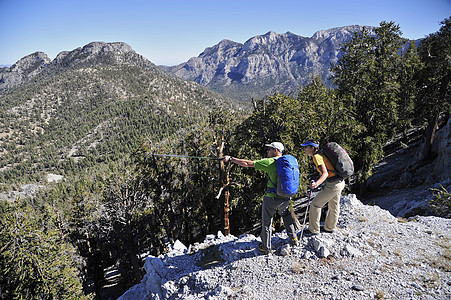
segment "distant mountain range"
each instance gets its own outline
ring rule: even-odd
[[[318,31],[311,37],[304,37],[288,32],[284,34],[279,34],[271,31],[263,35],[252,37],[243,44],[224,39],[216,45],[206,49],[197,57],[192,58],[186,62],[176,66],[163,68],[184,79],[194,81],[211,89],[226,95],[240,99],[249,99],[253,97],[261,97],[276,92],[288,93],[297,89],[308,82],[312,74],[322,77],[325,82],[330,78],[330,66],[338,61],[342,44],[352,39],[355,33],[363,30],[364,26],[354,25]],[[365,27],[373,35],[375,27]]]

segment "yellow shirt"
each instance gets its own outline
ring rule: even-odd
[[[336,175],[335,169],[332,164],[328,158],[323,156],[320,154],[315,154],[313,157],[313,161],[318,171],[318,172],[322,174],[320,166],[325,164],[326,168],[328,171],[328,178],[332,177]]]

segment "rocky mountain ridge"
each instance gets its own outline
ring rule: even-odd
[[[341,45],[351,39],[355,33],[361,31],[366,28],[370,34],[374,35],[374,27],[353,25],[317,31],[312,37],[303,37],[290,32],[280,34],[271,31],[263,35],[252,37],[243,44],[224,39],[218,44],[206,49],[197,57],[192,58],[186,62],[179,65],[164,68],[183,79],[195,81],[213,90],[241,99],[248,99],[252,97],[259,97],[275,91],[285,92],[296,91],[299,86],[307,83],[313,73],[327,81],[330,76],[329,68],[331,64],[335,64],[339,59]]]
[[[139,66],[171,77],[170,73],[166,73],[146,59],[142,56],[136,53],[128,44],[121,42],[106,43],[104,42],[92,42],[84,46],[77,48],[71,51],[61,51],[53,61],[44,52],[36,52],[24,57],[10,67],[5,67],[0,69],[0,93],[18,86],[27,82],[40,74],[44,74],[48,76],[53,76],[60,72],[66,72],[72,68],[77,68],[88,64],[97,62],[113,64],[126,64],[134,66]]]

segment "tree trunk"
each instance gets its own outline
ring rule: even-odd
[[[229,209],[229,195],[230,195],[228,187],[227,187],[229,183],[229,169],[225,167],[224,161],[220,161],[220,168],[221,172],[220,176],[221,180],[221,186],[224,190],[224,234],[226,235],[230,235]],[[225,139],[221,138],[221,142],[219,148],[219,157],[223,157],[224,140]]]
[[[132,275],[131,273],[132,279],[132,283],[137,283],[135,282],[139,281],[142,276],[140,269],[141,268],[139,260],[137,251],[138,247],[136,240],[136,238],[133,233],[132,230],[130,221],[128,221],[125,228],[125,232],[126,236],[125,236],[124,240],[127,245],[126,250],[128,253],[129,258],[132,270]]]
[[[423,160],[428,160],[431,156],[432,147],[436,131],[438,124],[439,118],[439,114],[437,113],[433,120],[429,123],[426,129],[425,134],[425,138],[423,152]]]

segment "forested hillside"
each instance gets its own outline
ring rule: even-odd
[[[404,52],[399,50],[405,42],[396,24],[383,21],[373,35],[364,30],[342,45],[342,57],[331,69],[335,90],[312,73],[308,84],[299,88],[297,95],[278,93],[255,100],[243,116],[236,103],[207,91],[195,84],[163,76],[164,71],[147,72],[155,66],[128,62],[141,59],[134,52],[118,56],[96,44],[63,55],[49,66],[58,70],[52,77],[43,71],[1,94],[2,113],[2,143],[4,163],[1,174],[3,183],[39,181],[41,173],[50,171],[64,175],[66,180],[44,189],[34,198],[0,202],[0,282],[2,298],[61,299],[103,297],[106,284],[106,270],[117,269],[120,286],[125,289],[142,279],[142,254],[160,255],[177,239],[188,245],[203,240],[206,234],[226,229],[226,212],[229,211],[230,231],[235,235],[251,231],[259,221],[261,200],[267,180],[264,174],[253,169],[233,167],[215,159],[226,154],[241,158],[258,159],[266,154],[265,144],[272,141],[282,141],[287,153],[296,156],[300,162],[302,183],[299,196],[303,194],[308,176],[317,173],[299,145],[307,138],[324,142],[335,141],[346,147],[355,163],[356,173],[347,183],[347,190],[363,190],[375,164],[384,156],[384,147],[414,126],[422,130],[426,138],[422,160],[435,159],[431,146],[437,125],[450,116],[451,20],[446,18],[440,31],[427,37],[418,49],[413,42]],[[176,154],[184,157],[162,157],[153,154]],[[274,224],[277,231],[281,226],[277,219]],[[227,205],[225,193],[231,194]]]
[[[234,110],[241,109],[236,101],[212,93],[196,84],[183,81],[163,71],[132,50],[128,45],[121,43],[92,43],[74,51],[61,53],[54,61],[48,62],[39,55],[30,55],[2,73],[4,90],[0,95],[0,137],[1,149],[0,181],[6,190],[10,184],[26,183],[41,181],[46,173],[51,172],[64,176],[77,173],[84,169],[124,159],[133,152],[142,137],[148,137],[159,141],[173,134],[181,128],[189,126],[206,117],[208,112],[221,107]],[[18,73],[22,76],[23,80],[17,80]]]

